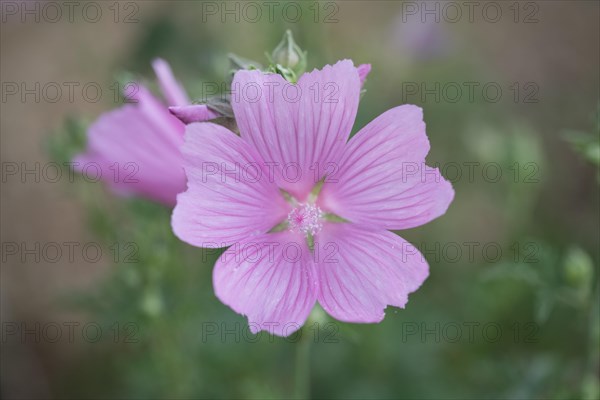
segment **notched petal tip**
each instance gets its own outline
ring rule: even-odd
[[[334,65],[327,64],[320,69],[316,68],[309,72],[303,74],[298,81],[299,84],[301,81],[309,79],[309,76],[324,75],[332,72],[334,81],[339,81],[343,79],[342,74],[347,74],[356,75],[357,79],[357,82],[361,82],[358,70],[354,65],[354,62],[350,59],[345,59],[337,61]]]

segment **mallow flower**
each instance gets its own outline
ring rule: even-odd
[[[180,150],[186,125],[168,111],[168,105],[181,107],[190,104],[188,96],[174,76],[168,63],[160,58],[152,63],[166,104],[152,94],[148,88],[138,83],[132,86],[133,90],[127,91],[125,95],[131,103],[101,115],[89,128],[87,133],[88,141],[86,150],[74,158],[74,168],[79,172],[101,177],[115,192],[128,196],[137,195],[174,207],[177,194],[185,190],[186,178],[182,166],[183,161]],[[205,106],[197,106],[203,108],[204,121],[217,116]]]
[[[277,74],[241,70],[233,77],[231,101],[240,136],[219,125],[205,122],[187,125],[183,147],[184,167],[188,180],[187,191],[178,195],[171,226],[178,237],[194,246],[210,248],[229,247],[218,260],[213,270],[213,283],[216,296],[235,311],[248,317],[250,330],[255,333],[264,330],[280,336],[289,335],[302,326],[317,301],[327,313],[338,320],[357,323],[374,323],[383,320],[386,306],[405,307],[410,293],[418,289],[428,276],[428,264],[421,254],[403,239],[390,231],[412,228],[426,223],[445,213],[454,195],[451,185],[434,169],[424,164],[429,147],[421,108],[410,105],[399,106],[383,113],[348,140],[357,113],[362,79],[351,61],[345,60],[301,76],[296,84],[291,84]]]

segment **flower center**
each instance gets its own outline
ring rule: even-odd
[[[322,229],[323,212],[319,207],[313,204],[300,204],[292,210],[288,215],[287,219],[290,231],[300,232],[307,234],[314,235]]]

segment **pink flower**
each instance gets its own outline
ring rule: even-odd
[[[75,157],[76,170],[95,176],[100,173],[102,178],[112,189],[121,194],[145,197],[174,207],[177,194],[185,190],[186,177],[182,167],[183,160],[180,151],[186,126],[169,113],[167,106],[154,96],[145,86],[136,84],[132,93],[126,94],[133,103],[104,114],[89,127],[88,134],[88,143],[86,152]],[[152,63],[162,92],[168,105],[183,106],[190,103],[186,93],[174,77],[168,63],[158,58]]]
[[[404,307],[410,293],[418,289],[428,275],[428,264],[418,251],[389,230],[407,229],[424,224],[445,213],[454,195],[453,189],[437,170],[425,166],[424,161],[429,149],[421,108],[409,105],[393,108],[375,119],[348,141],[357,111],[361,84],[358,72],[350,60],[302,75],[295,88],[278,75],[251,71],[237,71],[233,83],[232,105],[241,136],[237,136],[223,127],[209,123],[195,123],[187,126],[183,151],[189,189],[178,196],[172,219],[173,232],[184,241],[199,247],[230,247],[220,258],[214,268],[213,281],[217,297],[237,312],[246,315],[252,332],[266,330],[278,335],[289,335],[303,324],[317,301],[332,316],[341,321],[367,323],[381,322],[387,305]]]

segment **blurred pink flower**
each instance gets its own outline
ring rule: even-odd
[[[432,18],[427,18],[423,22],[420,15],[398,15],[391,26],[392,30],[389,36],[390,41],[388,44],[393,49],[395,54],[402,54],[405,59],[420,62],[442,59],[453,53],[455,45],[451,30],[447,28],[450,24],[437,22]]]
[[[332,316],[341,321],[367,323],[381,322],[387,305],[404,307],[410,293],[418,289],[428,275],[428,265],[422,255],[401,238],[388,230],[412,228],[424,224],[445,213],[454,195],[453,189],[437,170],[425,166],[424,161],[429,149],[421,108],[409,105],[393,108],[372,121],[348,141],[357,111],[361,84],[358,71],[349,60],[302,75],[295,88],[302,95],[292,102],[292,86],[279,75],[250,71],[237,71],[233,83],[232,105],[241,137],[212,122],[187,125],[183,152],[189,189],[178,196],[172,219],[173,230],[182,240],[199,247],[230,247],[218,260],[212,273],[216,296],[237,312],[248,316],[251,332],[266,330],[278,335],[289,335],[303,325],[316,301]],[[255,95],[255,88],[266,88],[262,95]],[[323,89],[315,100],[315,92]]]
[[[367,77],[371,70],[371,65],[369,64],[362,64],[357,67],[357,69],[361,85],[362,86],[366,80]]]
[[[133,103],[103,114],[89,127],[87,150],[73,159],[77,164],[74,168],[80,172],[93,167],[100,170],[103,181],[120,194],[145,197],[169,206],[174,206],[177,194],[185,190],[186,177],[182,167],[182,158],[180,148],[183,143],[185,125],[171,114],[166,106],[143,85],[135,84],[135,93],[125,94]],[[183,106],[190,103],[188,96],[174,76],[167,62],[158,58],[153,63],[160,87],[168,105]]]

